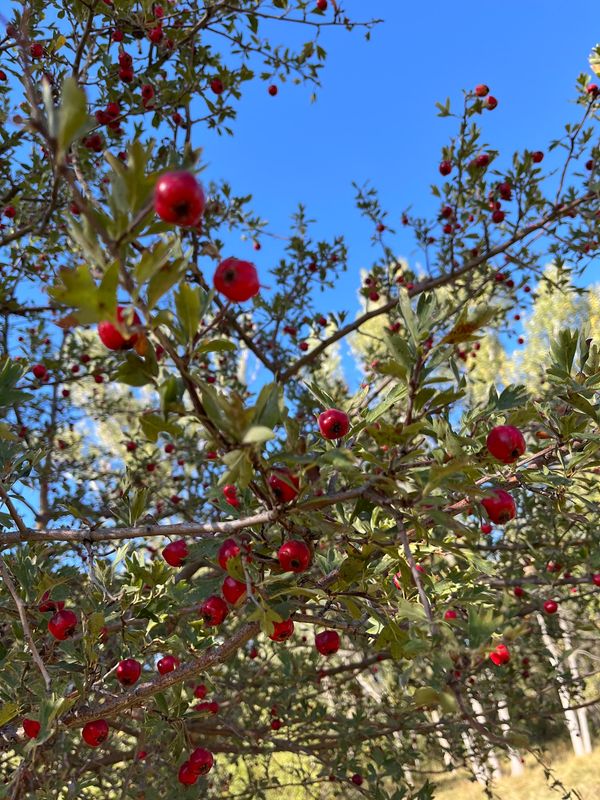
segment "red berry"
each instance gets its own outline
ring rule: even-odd
[[[181,766],[178,773],[178,781],[184,785],[191,785],[195,784],[199,776],[191,767],[188,761],[185,761]]]
[[[593,97],[597,97],[600,92],[598,85],[594,84],[589,84],[586,88],[587,93],[591,95]]]
[[[63,641],[72,636],[75,631],[78,622],[77,617],[73,611],[66,609],[56,612],[51,618],[48,623],[48,630],[53,637],[59,641]]]
[[[491,524],[487,523],[483,523],[481,526],[481,532],[485,535],[489,535],[492,531],[493,528]]]
[[[444,620],[452,620],[457,618],[457,612],[453,609],[449,609],[445,612],[444,616]]]
[[[148,38],[152,43],[157,44],[162,40],[164,35],[163,30],[161,26],[157,26],[151,29],[148,34]]]
[[[278,87],[275,85],[270,85],[268,88],[268,93],[272,96],[276,96],[278,93]]]
[[[260,286],[256,267],[250,262],[231,257],[222,261],[216,269],[213,280],[214,288],[230,300],[236,302],[243,302],[255,296],[259,292]]]
[[[160,675],[164,675],[176,670],[179,667],[180,663],[179,659],[175,656],[171,655],[164,655],[157,663],[157,669]]]
[[[194,705],[193,710],[203,713],[205,712],[215,716],[219,711],[219,703],[215,701],[207,701]]]
[[[521,598],[525,595],[524,589],[520,586],[515,586],[513,592],[515,597],[517,598]]]
[[[315,646],[317,650],[321,655],[328,656],[338,652],[340,645],[340,637],[337,631],[333,630],[325,630],[315,636]]]
[[[103,719],[101,719],[86,723],[82,730],[82,737],[89,746],[94,748],[99,746],[108,738],[109,732],[109,728],[108,723]]]
[[[100,339],[107,349],[112,350],[120,350],[131,349],[136,343],[138,339],[138,334],[134,333],[126,338],[121,333],[111,322],[103,321],[98,324],[98,334]],[[117,312],[117,319],[119,323],[125,324],[125,319],[129,319],[130,315],[125,313],[124,307],[118,305]],[[141,319],[134,310],[131,325],[136,326],[141,325]]]
[[[30,53],[32,58],[36,59],[41,58],[44,54],[44,46],[40,43],[35,43],[30,46]]]
[[[439,166],[439,171],[442,176],[446,176],[449,175],[452,170],[452,165],[450,161],[442,161]]]
[[[393,580],[394,586],[399,590],[403,590],[402,577],[402,572],[398,572],[394,575]]]
[[[493,212],[492,217],[492,221],[497,224],[499,224],[503,222],[505,218],[505,212],[497,209]]]
[[[227,605],[223,599],[216,595],[212,595],[205,600],[200,607],[200,613],[206,625],[211,626],[218,626],[224,621],[228,614],[228,609]]]
[[[493,110],[497,107],[498,103],[498,100],[494,97],[490,95],[487,99],[486,102],[486,108],[489,110]]]
[[[278,719],[274,719],[271,723],[270,725],[271,729],[275,731],[279,730],[282,726],[282,721]]]
[[[190,755],[188,763],[190,767],[195,773],[197,775],[205,775],[211,770],[214,764],[214,759],[211,752],[201,747],[194,750]]]
[[[112,36],[112,40],[116,42],[122,42],[124,38],[124,34],[122,31],[117,29],[117,30],[113,31]]]
[[[227,576],[224,580],[222,586],[222,593],[229,604],[236,605],[240,599],[246,595],[247,589],[246,584],[237,580],[230,576]]]
[[[25,718],[22,721],[23,728],[25,733],[28,738],[33,739],[37,738],[41,729],[41,726],[39,722],[35,720]]]
[[[475,87],[475,88],[474,92],[477,97],[483,97],[487,96],[489,92],[489,87],[484,84],[480,84]]]
[[[47,591],[43,594],[37,609],[42,613],[51,612],[61,611],[64,609],[65,603],[64,601],[54,601],[50,599],[50,593],[51,592]]]
[[[132,658],[121,660],[117,666],[115,675],[118,681],[124,686],[131,686],[137,682],[141,674],[142,668],[141,663]]]
[[[47,373],[47,369],[44,365],[40,364],[35,364],[32,370],[33,375],[38,379],[43,379]]]
[[[516,427],[508,425],[495,426],[489,433],[486,442],[487,448],[491,455],[498,460],[506,464],[512,463],[525,453],[526,445],[523,435],[520,430]]]
[[[486,153],[482,153],[476,157],[472,163],[475,167],[479,168],[483,168],[489,165],[490,161],[490,156]]]
[[[159,178],[156,184],[154,192],[154,207],[157,214],[163,221],[185,227],[193,227],[199,223],[204,211],[206,202],[204,191],[201,185],[192,173],[185,171],[167,172]]]
[[[491,521],[496,524],[503,524],[516,517],[516,506],[514,500],[510,494],[504,490],[500,489],[492,489],[492,496],[482,500],[482,503]]]
[[[317,0],[317,7],[319,11],[326,11],[328,6],[328,0]]]
[[[543,159],[545,154],[541,151],[536,151],[532,153],[532,159],[533,163],[540,163]]]
[[[290,638],[294,631],[294,624],[292,618],[274,623],[274,628],[273,633],[268,637],[275,642],[283,642]]]
[[[186,541],[182,539],[169,543],[162,551],[162,555],[167,564],[173,567],[179,567],[185,560],[188,556],[189,553]]]
[[[220,78],[216,77],[210,81],[210,87],[214,94],[218,95],[222,94],[225,88],[223,81]]]
[[[292,501],[298,494],[299,490],[299,478],[286,468],[279,468],[277,471],[273,472],[269,478],[269,485],[278,501],[285,503]]]
[[[600,586],[600,573],[596,573],[592,575],[592,581],[596,586]]]
[[[544,602],[543,606],[545,613],[551,615],[556,613],[558,609],[558,603],[553,600],[548,600]]]
[[[204,699],[207,693],[207,688],[205,684],[200,684],[195,687],[194,692],[194,697],[198,699]]]
[[[289,540],[282,545],[279,549],[277,555],[281,568],[286,572],[300,573],[306,571],[310,565],[312,558],[311,551],[307,544],[301,540]]]
[[[495,649],[495,650],[490,653],[489,658],[496,666],[500,666],[505,664],[510,661],[510,654],[508,648],[503,644],[498,644]]]
[[[361,787],[364,781],[363,777],[359,774],[354,774],[351,778],[351,782],[356,785]]]
[[[335,409],[330,409],[321,413],[318,418],[318,423],[320,431],[324,438],[329,439],[337,439],[345,436],[348,432],[350,428],[350,422],[348,416],[345,412]]]
[[[218,554],[218,560],[219,564],[223,570],[227,570],[227,563],[230,558],[234,558],[240,554],[241,550],[238,544],[232,538],[228,538],[223,543],[219,549]]]

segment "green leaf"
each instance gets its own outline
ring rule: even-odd
[[[134,269],[134,277],[139,287],[154,276],[168,261],[175,251],[180,250],[180,242],[176,239],[172,238],[161,240],[152,248],[145,251]],[[178,256],[182,255],[179,251]]]
[[[17,703],[9,702],[11,703],[6,703],[0,706],[0,728],[7,723],[13,719],[18,715],[20,708]]]
[[[201,310],[200,287],[193,287],[183,282],[175,296],[175,302],[178,322],[182,335],[182,342],[186,343],[192,340],[197,333],[201,315]]]
[[[156,442],[160,433],[165,432],[170,434],[176,438],[182,434],[182,430],[180,426],[174,423],[168,421],[156,414],[143,414],[140,419],[140,425],[147,439],[151,442]]]
[[[87,112],[87,99],[84,91],[78,84],[74,77],[70,76],[63,81],[60,105],[58,113],[58,130],[57,141],[59,153],[64,154],[73,142],[91,128],[92,123]]]
[[[244,435],[242,442],[245,444],[261,443],[274,438],[275,436],[274,432],[269,428],[265,426],[252,426]]]
[[[16,388],[18,381],[22,378],[26,371],[26,366],[12,361],[6,356],[0,360],[0,408],[6,408],[15,403],[19,403],[29,399],[33,396],[32,395],[21,391]]]
[[[195,349],[193,355],[198,355],[210,352],[223,352],[227,351],[232,352],[236,350],[235,344],[229,340],[225,339],[218,339],[201,342]]]
[[[60,283],[49,290],[49,294],[58,302],[73,309],[73,314],[81,324],[89,324],[103,320],[116,319],[118,276],[119,278],[118,264],[115,262],[107,269],[99,286],[96,283],[87,265],[83,264],[73,269],[62,268],[59,273]]]
[[[253,424],[260,426],[265,426],[272,429],[281,421],[283,400],[281,388],[275,383],[269,383],[262,388],[254,408]]]
[[[184,273],[187,263],[187,258],[181,258],[166,264],[155,273],[148,284],[147,295],[147,304],[150,311],[158,302],[180,279]]]

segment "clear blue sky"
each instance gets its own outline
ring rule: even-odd
[[[350,244],[350,273],[342,288],[330,301],[338,307],[356,308],[357,271],[369,263],[371,224],[360,222],[354,209],[351,181],[369,181],[380,190],[384,207],[394,212],[390,220],[396,223],[403,208],[411,204],[417,213],[433,208],[429,185],[439,179],[440,148],[455,130],[455,121],[436,117],[435,102],[450,97],[457,108],[462,99],[461,90],[486,82],[499,101],[496,111],[482,115],[486,140],[510,157],[515,149],[545,149],[550,140],[561,136],[565,123],[579,114],[571,104],[577,74],[589,71],[587,56],[600,37],[599,3],[588,0],[569,5],[559,0],[510,0],[496,4],[462,0],[458,3],[410,3],[399,0],[344,0],[343,6],[354,19],[365,13],[385,19],[366,43],[362,34],[329,29],[323,40],[329,55],[317,103],[310,105],[310,89],[286,84],[273,99],[260,83],[248,89],[239,109],[234,138],[207,133],[202,143],[210,177],[229,179],[237,193],[253,193],[255,209],[271,221],[273,231],[284,234],[297,201],[306,203],[310,215],[319,219],[319,234],[326,238],[344,232]],[[250,244],[240,245],[238,254],[253,255],[259,268],[280,255],[278,246],[266,245],[255,255]],[[413,246],[407,231],[399,231],[395,248],[399,255],[411,258]]]

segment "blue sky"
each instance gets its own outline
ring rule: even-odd
[[[286,84],[273,99],[259,83],[248,88],[239,108],[233,139],[206,132],[202,142],[209,177],[229,179],[237,193],[253,193],[255,209],[270,221],[273,232],[286,235],[290,215],[299,201],[307,205],[309,214],[319,220],[318,233],[325,238],[344,232],[350,245],[350,271],[339,290],[325,301],[338,307],[356,308],[357,271],[370,263],[372,225],[359,219],[354,208],[352,182],[370,181],[380,192],[384,207],[391,211],[391,223],[397,222],[403,208],[411,205],[417,213],[426,213],[435,206],[428,187],[439,179],[440,149],[456,129],[454,120],[438,118],[435,103],[450,97],[457,109],[462,100],[461,90],[485,82],[500,102],[495,112],[483,114],[484,138],[509,158],[515,149],[545,149],[548,143],[562,134],[566,122],[577,118],[578,112],[571,104],[577,75],[589,71],[587,56],[600,37],[598,3],[580,2],[570,8],[558,0],[514,0],[494,4],[461,0],[460,4],[406,3],[396,0],[344,0],[343,6],[354,19],[366,13],[385,19],[366,43],[362,34],[330,29],[322,39],[329,56],[316,104],[310,104],[310,88]],[[249,243],[240,245],[238,254],[252,255],[264,269],[280,254],[279,246],[267,244],[255,255]],[[401,229],[393,245],[400,256],[417,257],[409,234]]]

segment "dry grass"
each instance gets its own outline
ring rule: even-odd
[[[566,789],[576,789],[583,800],[597,800],[600,796],[600,747],[587,757],[575,757],[569,750],[552,751],[544,756],[544,763],[550,766],[556,778],[560,780]],[[520,777],[507,777],[497,783],[495,788],[496,796],[502,800],[561,800],[564,795],[558,786],[553,790],[544,776],[543,768],[538,764],[533,756],[528,755],[525,762],[525,773]],[[484,800],[486,796],[481,787],[467,778],[449,776],[438,782],[439,787],[435,800]],[[571,795],[575,800],[576,795]]]

